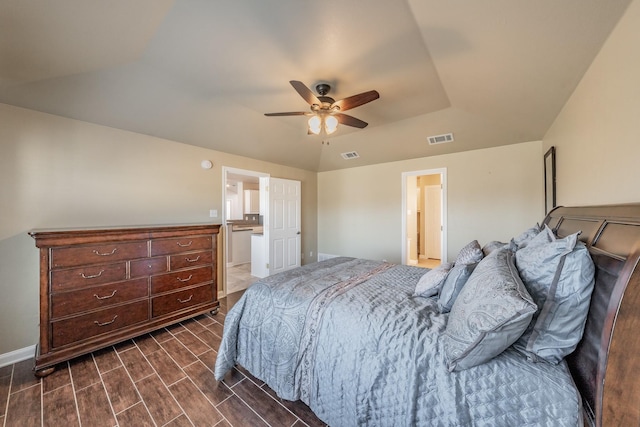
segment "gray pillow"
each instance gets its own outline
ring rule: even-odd
[[[414,296],[431,297],[438,294],[441,289],[446,277],[453,266],[453,263],[444,263],[434,269],[430,270],[421,277],[417,284],[414,292]]]
[[[594,284],[595,269],[590,255],[585,245],[578,240],[578,232],[562,239],[557,239],[547,226],[526,248],[516,251],[516,265],[524,283],[539,308],[522,337],[513,346],[534,362],[545,360],[552,363],[557,363],[574,350],[582,337]]]
[[[494,250],[499,249],[505,246],[510,244],[498,241],[490,241],[482,247],[483,256],[485,257],[492,253]]]
[[[438,305],[441,313],[445,313],[449,312],[460,292],[478,264],[474,263],[472,264],[455,264],[446,277],[440,292],[438,299]]]
[[[526,247],[532,239],[540,233],[543,229],[537,223],[536,225],[526,230],[517,236],[512,239],[516,245],[518,249]]]
[[[454,263],[455,265],[464,264],[473,264],[479,262],[483,257],[483,253],[481,248],[477,240],[473,240],[460,250],[458,254]]]
[[[453,267],[447,276],[440,292],[438,303],[441,312],[445,313],[450,311],[455,299],[470,276],[478,262],[483,259],[483,252],[477,240],[473,240],[460,250],[457,256]]]
[[[459,371],[484,363],[501,353],[518,339],[527,327],[537,307],[519,277],[513,259],[514,253],[506,247],[494,251],[480,262],[453,305],[443,337],[444,348],[449,371]]]

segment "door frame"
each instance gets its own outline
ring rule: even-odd
[[[402,172],[402,204],[401,211],[402,231],[401,235],[402,239],[401,250],[403,264],[408,264],[409,260],[409,254],[407,250],[407,232],[408,228],[407,219],[407,207],[408,203],[407,186],[407,180],[412,177],[416,179],[418,176],[427,175],[441,175],[442,193],[441,216],[442,223],[441,238],[441,258],[442,263],[447,262],[447,168],[432,169]]]
[[[226,200],[226,186],[228,174],[241,175],[255,177],[270,177],[269,173],[255,171],[236,168],[226,166],[222,166],[222,228],[224,229],[223,234],[223,248],[218,248],[218,250],[222,250],[222,265],[217,266],[222,269],[222,287],[218,289],[218,298],[226,296],[227,286],[227,249],[228,245],[227,242],[228,236],[226,231],[227,229]]]

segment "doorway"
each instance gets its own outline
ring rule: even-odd
[[[252,235],[260,230],[263,220],[259,207],[260,191],[259,181],[261,177],[269,177],[269,174],[254,171],[223,167],[223,188],[224,204],[223,215],[224,239],[223,247],[224,251],[223,274],[223,285],[219,291],[222,296],[243,290],[259,278],[252,275],[252,260],[251,247]]]
[[[402,173],[403,185],[403,212],[402,216],[403,256],[403,263],[428,268],[434,268],[446,261],[446,220],[447,216],[446,193],[446,168],[408,172]]]

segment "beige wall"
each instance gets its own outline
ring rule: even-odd
[[[401,262],[402,244],[402,172],[447,168],[448,232],[448,259],[454,259],[458,251],[469,241],[476,239],[482,244],[494,239],[506,241],[543,218],[543,154],[541,141],[536,141],[488,149],[319,173],[318,178],[318,251],[324,253]]]
[[[311,250],[316,254],[317,241],[317,173],[277,165],[129,132],[0,104],[0,286],[0,355],[36,344],[38,335],[39,312],[38,303],[38,252],[27,232],[36,228],[85,227],[209,222],[220,223],[223,217],[209,219],[209,209],[217,209],[222,216],[222,165],[268,173],[272,176],[302,181],[302,243],[308,263]],[[199,164],[205,158],[215,163],[213,169],[203,170]]]
[[[557,200],[559,205],[574,205],[640,202],[640,82],[640,1],[635,0],[612,33],[543,140],[545,150],[552,146],[556,146],[557,178]]]

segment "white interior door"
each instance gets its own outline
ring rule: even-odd
[[[423,212],[425,212],[425,250],[425,255],[431,259],[441,259],[441,244],[442,222],[441,218],[442,204],[442,190],[440,185],[430,185],[425,187],[425,192]]]
[[[297,181],[270,177],[260,179],[260,186],[262,199],[261,203],[268,204],[268,209],[260,209],[265,212],[263,217],[264,235],[266,246],[266,252],[265,257],[268,261],[267,268],[269,275],[288,270],[300,266],[301,256],[301,182]]]

